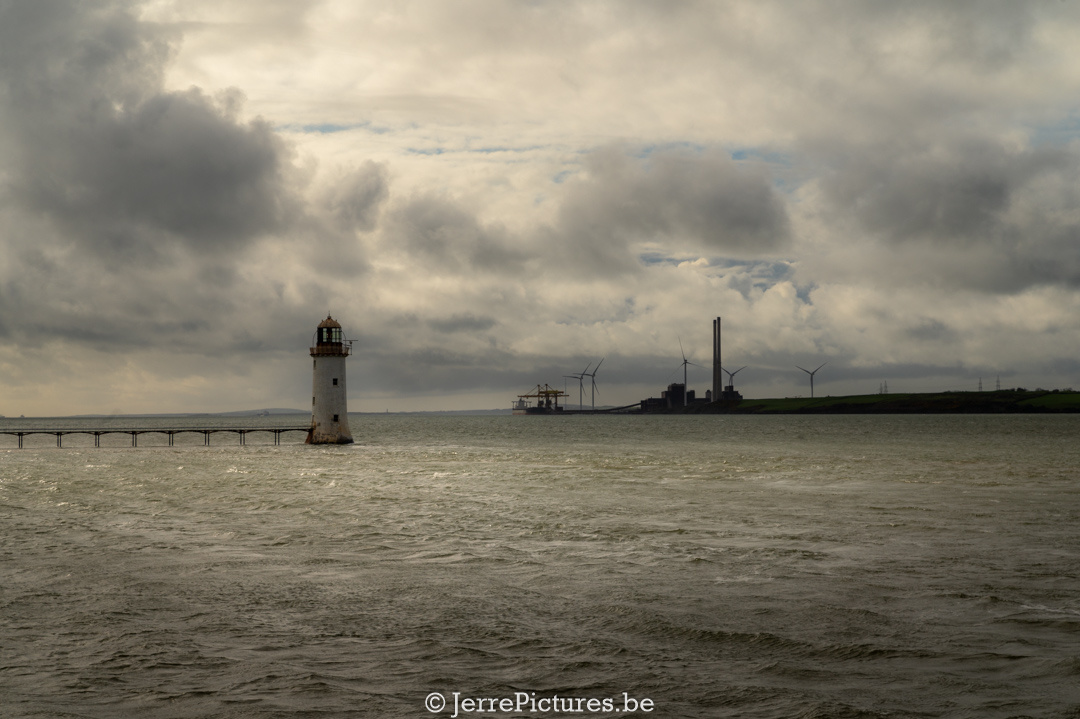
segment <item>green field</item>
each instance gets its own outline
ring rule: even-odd
[[[866,413],[889,414],[914,413],[1043,413],[1080,412],[1080,392],[1051,390],[1019,391],[1008,390],[985,392],[955,392],[912,394],[885,394],[806,398],[745,399],[738,402],[723,402],[689,408],[690,412],[711,413],[762,414],[806,413],[811,414],[844,413],[859,414]]]

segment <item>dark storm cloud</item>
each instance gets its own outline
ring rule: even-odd
[[[498,227],[485,226],[471,213],[451,200],[433,195],[424,195],[409,199],[391,211],[387,220],[389,237],[394,247],[405,251],[414,263],[442,274],[456,274],[475,271],[510,272],[520,271],[527,255],[516,246],[514,239]]]
[[[918,324],[907,329],[904,333],[911,339],[928,342],[954,342],[960,339],[959,333],[940,321],[930,318],[923,318]]]
[[[284,149],[265,123],[237,124],[196,89],[185,93],[159,94],[147,98],[131,110],[105,112],[91,121],[70,126],[63,135],[43,137],[40,146],[24,148],[34,157],[27,164],[13,195],[28,209],[60,220],[75,234],[94,245],[95,251],[126,251],[142,243],[176,242],[194,251],[216,253],[241,247],[260,235],[281,228],[290,210],[291,202],[282,175]]]
[[[1013,197],[1019,189],[1043,173],[1059,171],[1076,160],[1054,151],[1010,151],[999,144],[969,140],[962,140],[948,146],[936,146],[896,151],[891,148],[857,151],[841,169],[824,183],[830,197],[841,213],[851,213],[865,229],[893,241],[924,239],[941,242],[958,242],[985,239],[999,229]]]
[[[914,276],[934,276],[987,290],[1014,291],[1037,283],[1080,283],[1080,225],[1073,210],[1080,197],[1076,183],[1080,176],[1080,155],[1074,147],[1011,147],[977,138],[945,138],[924,147],[900,146],[850,149],[843,160],[835,161],[835,171],[823,181],[829,221],[840,227],[848,223],[861,235],[898,247],[920,247],[923,260],[919,267],[905,269]]]
[[[474,315],[470,313],[464,314],[455,314],[445,318],[431,319],[427,321],[428,326],[435,331],[443,333],[480,333],[491,329],[499,323],[491,317]]]
[[[198,252],[225,252],[281,225],[292,209],[283,174],[288,162],[287,150],[265,122],[239,123],[235,115],[241,100],[237,92],[214,101],[195,89],[179,93],[161,91],[161,72],[169,53],[169,37],[160,29],[137,22],[121,4],[102,2],[15,3],[0,5],[0,78],[4,141],[9,161],[6,191],[18,207],[64,224],[74,242],[92,244],[96,252],[131,252],[133,256],[151,256],[157,244],[174,242]]]
[[[763,172],[738,165],[725,154],[667,150],[656,151],[644,158],[632,158],[619,148],[607,148],[589,156],[584,177],[570,186],[570,197],[561,209],[558,228],[572,246],[581,246],[580,260],[586,264],[600,264],[614,260],[617,266],[627,242],[644,241],[689,245],[705,251],[729,254],[770,253],[786,246],[790,239],[790,226],[784,202]]]
[[[289,253],[295,263],[316,269],[320,278],[334,278],[348,282],[371,271],[366,249],[372,240],[368,235],[379,227],[390,192],[388,166],[367,160],[358,166],[330,171],[322,189],[303,210],[289,229],[288,237]],[[318,294],[326,291],[313,288]]]
[[[664,247],[689,247],[695,251],[750,255],[767,254],[789,246],[791,232],[785,204],[762,171],[741,167],[724,154],[662,150],[635,159],[616,147],[590,153],[583,178],[569,184],[554,224],[517,237],[497,225],[485,225],[472,211],[451,199],[430,194],[417,196],[397,204],[386,216],[386,229],[389,247],[405,251],[416,265],[445,275],[466,272],[522,273],[530,266],[558,267],[561,274],[590,277],[636,273],[642,268],[634,243],[647,242]]]
[[[455,352],[441,346],[427,345],[411,351],[389,351],[372,348],[362,358],[365,373],[378,377],[381,388],[410,393],[439,393],[453,387],[453,391],[486,389],[502,386],[528,385],[522,374],[506,368],[514,364],[514,358],[505,352],[493,349],[485,354]]]
[[[918,53],[933,65],[958,64],[983,75],[999,72],[1014,64],[1030,44],[1036,17],[1043,8],[1059,3],[1019,3],[1008,0],[955,0],[945,3],[934,0],[905,0],[893,2],[866,0],[851,2],[836,0],[814,0],[792,9],[798,21],[809,27],[828,20],[830,32],[827,36],[829,44],[846,43],[868,54],[873,60],[885,58],[895,50],[895,46],[874,41],[898,33],[916,32],[922,41],[917,47],[910,48],[909,53]]]
[[[376,227],[380,210],[389,196],[389,172],[385,164],[366,161],[361,167],[338,178],[325,197],[325,203],[330,215],[342,231],[371,231]]]
[[[211,98],[197,89],[171,93],[163,89],[163,70],[177,38],[164,29],[135,19],[130,2],[0,2],[0,154],[4,168],[0,190],[0,247],[10,264],[0,296],[4,312],[20,319],[11,329],[31,343],[58,338],[103,348],[153,344],[164,337],[174,346],[207,341],[212,352],[235,333],[214,334],[243,300],[237,293],[241,254],[260,238],[290,229],[301,212],[290,151],[263,120],[240,121],[241,96],[237,90]],[[363,213],[353,209],[352,223],[364,223]]]
[[[130,3],[102,0],[42,0],[38,2],[3,0],[0,5],[0,77],[6,96],[6,111],[32,112],[50,107],[80,109],[85,113],[82,119],[89,119],[96,105],[133,102],[144,98],[147,90],[161,85],[163,65],[171,53],[170,41],[175,39],[160,28],[139,23],[128,10]],[[75,118],[39,116],[34,124],[46,132]]]

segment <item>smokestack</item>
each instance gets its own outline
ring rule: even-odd
[[[713,347],[714,351],[712,393],[712,400],[717,401],[721,398],[721,394],[723,387],[722,366],[721,357],[721,318],[717,317],[714,321],[713,326]]]

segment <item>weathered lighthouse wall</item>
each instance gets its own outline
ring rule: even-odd
[[[313,379],[312,429],[309,441],[316,444],[330,443],[345,444],[353,442],[347,418],[345,356],[323,355],[314,358]]]

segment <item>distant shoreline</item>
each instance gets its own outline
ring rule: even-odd
[[[957,392],[859,395],[811,398],[749,399],[703,404],[671,411],[680,414],[1019,414],[1080,413],[1080,392],[1068,390],[1002,390],[983,392]]]
[[[619,412],[618,416],[642,414],[652,415],[715,414],[744,415],[784,414],[1065,414],[1080,413],[1080,392],[1071,390],[1026,390],[1020,389],[979,392],[906,393],[839,396],[747,399],[694,404],[688,407],[648,412]],[[297,409],[276,408],[228,412],[102,414],[68,415],[70,419],[242,417],[305,415],[310,413]],[[420,415],[435,416],[511,416],[511,409],[469,410],[394,411],[390,412],[352,411],[349,415],[366,416]],[[40,416],[15,417],[2,417],[3,421],[57,418]],[[593,416],[606,414],[602,411],[582,413]],[[563,416],[578,416],[577,411]]]

